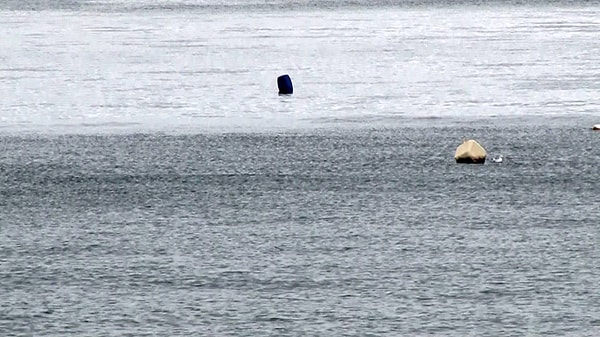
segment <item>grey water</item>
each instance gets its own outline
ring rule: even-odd
[[[0,178],[0,336],[600,336],[600,185],[600,133],[591,129],[600,122],[600,5],[591,2],[275,1],[0,1]],[[477,139],[491,156],[504,155],[502,164],[455,165],[454,151],[464,138]],[[275,79],[286,72],[293,79],[294,95],[278,96]]]

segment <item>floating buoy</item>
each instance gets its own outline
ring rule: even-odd
[[[277,83],[280,95],[289,95],[293,93],[293,87],[291,79],[286,73],[285,75],[282,75],[277,78]]]
[[[472,164],[484,164],[487,154],[485,150],[479,143],[474,140],[465,140],[456,150],[455,155],[455,159],[457,163]]]
[[[600,130],[600,124],[595,124],[597,125],[593,125],[592,130]]]

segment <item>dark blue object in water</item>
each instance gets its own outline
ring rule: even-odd
[[[293,92],[293,87],[291,79],[286,73],[285,75],[282,75],[277,78],[277,82],[279,90],[279,94],[292,94]]]

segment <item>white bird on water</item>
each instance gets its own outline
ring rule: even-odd
[[[498,155],[498,156],[491,158],[492,162],[497,163],[502,163],[503,161],[503,157],[502,155]]]

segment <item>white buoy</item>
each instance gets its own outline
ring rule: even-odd
[[[503,161],[503,156],[501,155],[499,155],[491,159],[493,161],[491,162],[498,163],[502,163]]]

